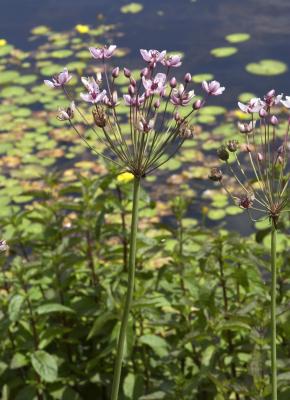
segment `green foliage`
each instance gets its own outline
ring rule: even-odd
[[[119,184],[113,173],[101,177],[91,178],[78,175],[78,181],[63,183],[57,175],[49,175],[44,190],[29,190],[25,195],[33,198],[33,207],[13,208],[9,215],[1,217],[2,237],[9,237],[10,255],[1,258],[1,312],[0,329],[1,337],[0,382],[2,398],[13,399],[39,398],[44,395],[48,399],[109,399],[117,339],[122,312],[122,304],[126,288],[126,274],[129,216],[131,205],[131,183]],[[138,252],[135,296],[127,335],[121,400],[176,399],[221,399],[238,398],[265,399],[269,394],[269,322],[269,270],[267,266],[268,250],[252,239],[245,239],[236,234],[198,227],[187,211],[192,199],[184,196],[174,198],[171,203],[172,221],[168,224],[156,219],[156,206],[143,191],[141,206],[141,229],[138,234]],[[279,388],[282,399],[287,399],[289,364],[287,357],[289,330],[289,250],[282,246],[278,262],[280,271],[278,305],[278,322]],[[215,206],[226,206],[222,194],[214,199]]]

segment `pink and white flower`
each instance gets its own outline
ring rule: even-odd
[[[155,68],[157,63],[162,61],[166,55],[166,51],[165,50],[160,52],[157,50],[152,49],[150,50],[140,49],[140,52],[144,60],[148,62],[151,67]]]
[[[173,89],[172,92],[170,100],[172,104],[173,104],[176,106],[184,106],[188,105],[191,100],[195,95],[194,90],[188,92],[184,90],[184,85],[180,84],[178,88],[179,89]]]
[[[255,121],[251,121],[248,123],[244,123],[238,122],[238,127],[241,133],[250,133],[254,130],[256,125],[256,121],[254,120]]]
[[[264,96],[264,100],[267,106],[270,107],[274,105],[278,105],[281,101],[282,97],[283,99],[283,94],[277,95],[274,89],[272,89]]]
[[[90,77],[91,78],[86,78],[82,77],[81,80],[85,87],[88,91],[89,92],[85,94],[81,92],[80,96],[84,101],[89,102],[96,104],[104,100],[104,99],[106,95],[106,90],[101,91],[98,84],[97,83],[94,78]]]
[[[59,74],[54,76],[51,81],[49,80],[44,80],[44,82],[47,86],[51,88],[55,88],[62,87],[72,79],[72,75],[70,75],[67,68],[64,68],[63,72],[62,72]]]
[[[214,80],[209,82],[205,81],[202,82],[202,87],[205,92],[209,95],[217,96],[222,94],[225,89],[225,87],[221,87],[220,83],[218,81]]]
[[[144,93],[140,96],[132,96],[129,94],[122,95],[124,99],[125,105],[131,106],[138,107],[144,103],[145,99],[145,95]]]
[[[73,100],[70,105],[67,109],[64,109],[60,108],[58,113],[57,118],[61,121],[71,120],[74,116],[75,108],[75,104]]]
[[[109,47],[105,46],[101,48],[88,47],[91,54],[94,59],[98,59],[103,60],[111,58],[117,47],[116,45],[110,45]]]
[[[182,64],[181,60],[181,56],[177,55],[170,55],[172,56],[167,56],[162,59],[161,62],[164,66],[169,67],[167,68],[173,67],[175,68],[181,66]]]
[[[246,104],[244,104],[240,102],[238,102],[238,105],[241,111],[248,113],[260,112],[261,109],[265,107],[266,104],[259,98],[253,98]]]
[[[150,79],[146,79],[143,75],[142,79],[143,85],[146,91],[146,94],[149,96],[153,94],[163,94],[165,89],[166,75],[163,73],[158,73],[152,80]]]

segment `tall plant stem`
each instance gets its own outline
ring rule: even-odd
[[[119,387],[122,367],[123,356],[126,337],[126,333],[134,289],[135,268],[136,252],[136,240],[138,221],[139,198],[140,190],[140,178],[135,176],[134,180],[133,199],[132,218],[131,222],[130,243],[129,261],[128,270],[128,283],[126,296],[123,314],[119,336],[118,340],[116,360],[115,365],[113,382],[112,389],[111,400],[118,400]]]
[[[276,261],[276,247],[277,233],[275,225],[275,222],[272,218],[271,242],[271,274],[272,278],[271,293],[271,365],[272,387],[272,400],[278,400],[277,393],[277,371],[276,348],[276,284],[277,280]]]

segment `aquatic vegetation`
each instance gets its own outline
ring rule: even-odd
[[[283,73],[287,72],[288,68],[286,64],[281,61],[277,60],[268,59],[264,59],[257,62],[250,63],[246,65],[246,71],[252,74],[264,76],[273,76],[283,74]]]
[[[232,187],[227,184],[222,172],[219,168],[212,168],[209,178],[215,182],[219,182],[237,205],[242,209],[247,210],[252,221],[257,221],[261,218],[269,219],[271,226],[271,272],[272,276],[271,297],[271,357],[272,379],[272,399],[277,400],[277,377],[276,344],[276,307],[277,275],[276,252],[277,232],[281,215],[289,211],[289,168],[287,169],[289,146],[289,131],[290,121],[289,117],[283,127],[281,119],[275,115],[276,108],[280,105],[290,109],[289,95],[283,100],[283,94],[277,95],[275,90],[271,90],[262,98],[251,98],[247,104],[238,103],[240,110],[251,117],[250,122],[238,123],[238,127],[244,138],[243,150],[248,155],[248,168],[238,155],[240,145],[237,140],[231,140],[217,150],[218,157],[225,162],[228,171],[235,179],[240,189],[238,195],[236,187]],[[282,125],[282,130],[277,128]]]

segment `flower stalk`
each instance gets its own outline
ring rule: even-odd
[[[276,256],[276,249],[277,235],[277,231],[274,220],[272,220],[271,237],[271,274],[272,278],[271,291],[271,370],[272,392],[272,400],[278,400],[277,393],[277,367],[276,344],[276,287],[277,279]]]
[[[134,177],[133,197],[132,216],[131,225],[130,242],[129,255],[128,278],[128,284],[120,330],[119,335],[117,347],[117,352],[115,364],[113,383],[112,388],[111,400],[118,400],[118,396],[119,390],[122,365],[124,355],[124,351],[126,340],[126,335],[129,316],[130,311],[133,297],[135,276],[136,252],[136,245],[138,221],[139,205],[139,200],[141,181],[139,177]]]

